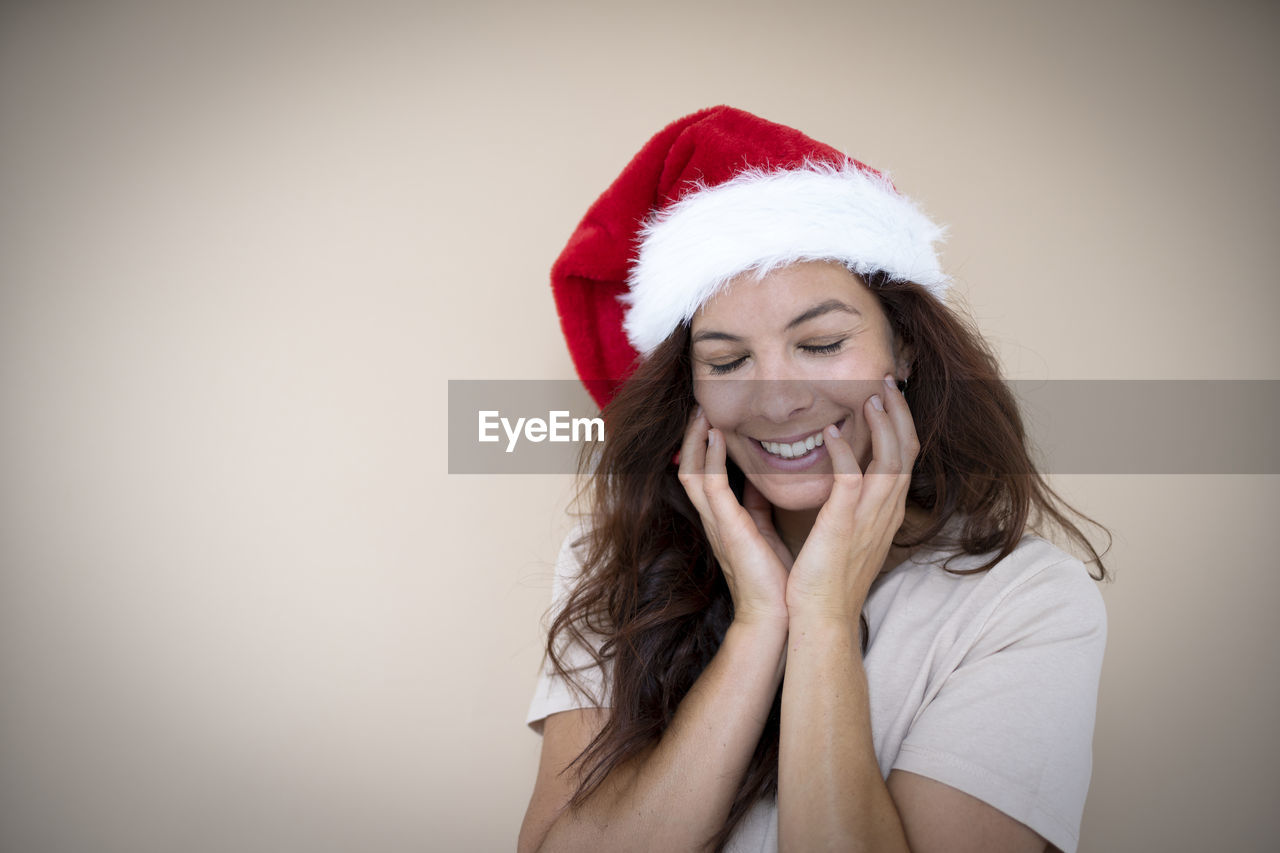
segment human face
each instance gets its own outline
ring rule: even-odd
[[[801,455],[779,447],[818,436],[827,425],[836,424],[865,472],[871,458],[871,434],[863,411],[868,398],[882,391],[886,374],[906,379],[908,367],[900,362],[894,335],[879,301],[859,278],[837,262],[799,262],[756,279],[754,272],[738,276],[698,311],[691,323],[694,393],[710,424],[724,435],[728,455],[775,508],[792,511],[817,509],[828,499],[833,481],[831,460],[824,446],[804,447]]]

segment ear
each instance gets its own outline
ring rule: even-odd
[[[895,332],[894,343],[895,378],[901,381],[910,378],[914,356],[914,347],[902,343],[899,337]]]

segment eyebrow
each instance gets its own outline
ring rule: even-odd
[[[852,306],[837,299],[829,299],[810,308],[794,318],[786,325],[785,330],[790,330],[796,327],[825,314],[839,311],[862,317],[861,312]],[[724,332],[712,330],[703,330],[693,336],[691,343],[696,343],[709,340],[720,340],[734,342],[742,342],[741,337]]]

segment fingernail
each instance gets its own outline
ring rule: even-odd
[[[871,398],[871,403],[875,409],[882,412],[885,411],[882,400],[879,395],[873,395]]]
[[[892,374],[886,374],[884,381],[887,387],[892,389],[897,387],[896,385],[896,381]]]
[[[831,424],[825,428],[825,432],[829,437],[834,438],[839,438],[839,431],[835,424]]]

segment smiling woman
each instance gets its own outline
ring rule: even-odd
[[[590,210],[552,271],[564,329],[580,373],[602,406],[610,438],[590,459],[590,513],[561,551],[547,665],[528,718],[544,738],[541,766],[521,834],[520,849],[803,849],[1074,851],[1090,773],[1090,744],[1106,626],[1101,599],[1084,564],[1037,534],[1061,533],[1105,576],[1101,558],[1033,467],[1016,405],[982,339],[944,303],[946,283],[932,248],[941,231],[879,174],[796,132],[725,106],[680,119],[653,138]]]

